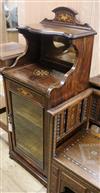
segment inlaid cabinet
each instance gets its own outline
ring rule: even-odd
[[[40,180],[45,186],[50,179],[50,169],[53,156],[56,156],[56,152],[52,146],[52,140],[54,137],[54,142],[53,147],[59,147],[69,137],[78,130],[78,128],[87,124],[89,117],[89,109],[91,102],[91,89],[88,90],[89,86],[89,76],[91,64],[93,45],[94,36],[97,33],[87,24],[83,24],[76,19],[77,13],[70,9],[61,7],[53,10],[55,16],[53,20],[45,19],[38,24],[34,24],[30,26],[22,26],[18,27],[18,31],[25,37],[27,44],[26,50],[24,54],[16,60],[14,64],[3,71],[3,75],[7,100],[8,129],[9,137],[10,157],[14,159],[18,162]],[[77,99],[77,95],[82,92],[85,92],[82,94]],[[74,103],[72,97],[76,97]],[[64,191],[62,187],[63,183],[62,181],[61,191]],[[80,184],[80,190],[82,190],[82,186]]]

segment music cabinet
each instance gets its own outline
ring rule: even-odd
[[[89,82],[88,82],[90,70],[94,35],[97,33],[87,24],[81,24],[76,18],[77,13],[68,8],[57,8],[52,11],[55,13],[55,18],[52,20],[45,19],[39,24],[27,27],[19,27],[18,31],[25,37],[27,44],[26,52],[21,57],[17,59],[13,66],[3,71],[3,75],[5,86],[7,103],[8,123],[9,137],[10,157],[16,160],[41,181],[45,186],[47,183],[47,177],[49,170],[49,160],[51,163],[51,148],[52,144],[50,144],[55,133],[50,134],[53,129],[53,123],[49,111],[50,108],[54,108],[58,105],[81,92],[89,87]],[[70,134],[73,130],[86,122],[85,111],[90,99],[88,95],[88,98],[82,100],[82,102],[76,107],[72,108],[68,111],[62,109],[62,113],[57,115],[56,119],[57,129],[57,144],[60,144],[60,137],[65,140],[68,133]],[[74,120],[72,116],[72,112],[77,112],[77,108],[83,108],[81,120],[80,121],[80,113],[76,122]],[[60,133],[60,119],[62,123],[62,128]],[[70,121],[66,124],[67,116],[69,117]]]

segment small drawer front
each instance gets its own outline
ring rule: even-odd
[[[69,189],[73,192],[78,193],[87,193],[87,189],[84,185],[80,184],[81,183],[77,181],[72,178],[63,172],[62,172],[60,176],[60,187],[61,189],[59,193],[62,192],[63,192],[63,191],[65,187]]]
[[[34,101],[42,105],[43,107],[45,105],[45,101],[43,96],[30,89],[25,87],[26,86],[23,86],[20,84],[14,82],[8,81],[7,82],[7,86],[9,90],[23,96],[24,97],[25,97]]]

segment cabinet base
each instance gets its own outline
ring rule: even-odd
[[[41,182],[39,183],[42,183],[46,188],[47,186],[47,178],[40,173],[39,172],[39,171],[34,168],[33,167],[33,166],[29,164],[26,160],[22,159],[19,155],[12,151],[10,151],[9,155],[11,159],[13,159],[14,160],[22,166],[24,167],[22,168],[24,168],[31,174]]]

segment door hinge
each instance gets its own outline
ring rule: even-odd
[[[8,131],[12,132],[13,130],[12,123],[12,119],[11,114],[8,114]]]

